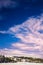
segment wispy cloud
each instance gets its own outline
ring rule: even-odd
[[[23,54],[22,51],[18,50],[14,49],[16,50],[12,49],[9,49],[5,48],[1,50],[0,48],[0,50],[1,53],[0,54],[2,55],[5,54],[3,55],[8,56],[19,55]],[[18,53],[18,54],[17,55],[17,53]]]
[[[17,5],[16,1],[8,0],[0,0],[0,8],[5,7],[5,8],[8,7],[16,7]]]
[[[16,46],[16,49],[11,50],[11,49],[7,51],[11,52],[10,51],[12,52],[7,54],[12,54],[12,56],[14,51],[14,54],[20,55],[24,55],[38,57],[42,57],[43,53],[43,34],[40,33],[39,30],[43,30],[43,25],[40,24],[43,22],[43,15],[40,16],[27,18],[29,19],[27,20],[23,23],[19,25],[11,27],[12,28],[9,28],[7,32],[10,34],[12,34],[14,38],[15,37],[20,38],[21,41],[17,43],[13,43],[12,42],[11,47],[15,48]],[[4,54],[6,54],[6,51],[3,51]],[[2,34],[2,31],[1,32]],[[16,51],[17,51],[17,52],[16,53]]]
[[[1,34],[6,34],[8,32],[4,31],[0,31]]]
[[[10,56],[15,56],[13,55],[18,56],[22,56],[33,57],[38,57],[42,58],[43,57],[39,54],[31,53],[26,53],[25,51],[17,50],[19,49],[15,50],[17,49],[13,50],[15,49],[11,49],[3,48],[5,49],[0,49],[0,53],[1,55]]]

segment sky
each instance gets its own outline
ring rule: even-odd
[[[0,0],[0,55],[11,56],[25,56],[32,57],[43,58],[43,0]]]

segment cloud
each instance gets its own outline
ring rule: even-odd
[[[1,35],[2,34],[8,33],[5,31],[0,31]]]
[[[43,31],[43,26],[41,24],[43,21],[43,16],[38,17],[40,16],[37,17],[37,18],[32,17],[30,18],[22,24],[20,25],[9,28],[9,31],[13,33],[14,33],[15,36],[21,39],[21,41],[28,43],[34,43],[42,45],[43,45],[43,34],[42,34],[39,32],[38,31],[42,29]],[[40,43],[41,43],[42,44],[40,44]]]
[[[28,44],[27,43],[12,43],[12,46],[18,48],[18,49],[24,50],[24,51],[33,51],[33,50],[39,50],[40,51],[43,50],[42,48],[42,46],[33,43],[30,43],[30,46],[29,43]],[[31,44],[33,44],[32,46]],[[35,45],[33,46],[33,45]]]
[[[13,42],[12,46],[25,51],[26,50],[30,50],[34,48],[32,47],[31,47],[27,44],[22,43],[18,43],[14,44]]]
[[[10,48],[8,53],[8,56],[9,54],[14,55],[14,54],[17,54],[17,55],[26,55],[27,56],[41,57],[42,58],[43,56],[42,55],[43,55],[43,34],[40,33],[39,30],[43,30],[43,26],[42,23],[43,23],[43,14],[39,16],[36,17],[29,17],[28,20],[25,21],[25,22],[19,25],[16,25],[16,26],[11,27],[8,29],[8,31],[5,31],[5,33],[9,34],[8,33],[14,36],[13,37],[16,37],[19,38],[21,41],[16,43],[13,43],[11,45],[11,47],[16,49],[11,50]],[[5,52],[7,51],[5,51],[3,53],[7,54]],[[4,31],[1,31],[1,33],[4,32]],[[11,53],[9,53],[11,51]],[[15,52],[14,51],[15,51]],[[14,53],[13,52],[14,52]]]
[[[8,0],[0,0],[0,8],[5,7],[5,8],[8,7],[16,7],[17,5],[16,1]]]
[[[6,48],[0,49],[0,55],[11,56],[21,56],[34,57],[38,57],[42,58],[43,56],[43,55],[40,55],[43,54],[41,51],[40,54],[36,53],[32,52],[30,54],[28,50],[28,52],[26,52],[27,50],[26,49],[30,50],[34,50],[33,49],[29,49],[29,47],[25,49],[25,47],[23,49],[21,46],[22,49],[23,50],[17,49],[10,49]],[[21,47],[20,46],[16,46],[18,47]],[[17,45],[18,45],[18,44],[17,43]],[[25,51],[24,52],[24,50],[25,50]]]
[[[43,15],[40,16],[38,16],[35,18],[35,17],[31,17],[22,24],[20,25],[9,28],[9,31],[11,31],[12,33],[14,33],[14,36],[16,36],[17,38],[20,38],[22,42],[22,43],[13,44],[14,48],[16,46],[18,48],[24,50],[25,51],[28,50],[28,52],[30,51],[33,51],[32,53],[36,54],[37,55],[41,56],[43,54],[42,52],[43,52],[43,34],[40,33],[39,30],[43,30],[43,25],[40,24],[43,22]],[[30,48],[29,43],[31,45],[31,42],[33,44],[34,43],[35,46],[34,47],[32,46]],[[37,52],[37,50],[39,51]],[[42,54],[40,54],[41,52]],[[34,52],[34,51],[36,51]],[[27,53],[28,54],[28,53]]]
[[[11,49],[3,48],[5,49],[0,49],[1,54],[0,52],[1,55],[9,56],[18,55],[19,53],[19,55],[24,53],[21,52],[23,51]],[[18,54],[17,55],[17,53],[18,53]]]
[[[3,48],[5,49],[0,49],[0,53],[1,55],[10,56],[22,56],[33,57],[40,57],[41,59],[41,55],[33,53],[30,54],[20,50],[17,49],[13,50],[15,49],[11,49]]]

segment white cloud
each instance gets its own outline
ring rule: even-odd
[[[21,42],[18,42],[18,43],[12,43],[12,46],[15,48],[15,47],[18,48],[18,50],[12,50],[11,53],[8,53],[13,55],[13,54],[22,55],[23,54],[28,56],[34,56],[37,57],[38,56],[38,57],[42,57],[43,54],[43,34],[40,33],[40,32],[37,32],[42,29],[43,30],[43,25],[40,24],[43,22],[43,15],[40,16],[37,16],[36,18],[35,17],[30,17],[30,18],[28,18],[28,20],[25,21],[24,23],[21,24],[21,25],[13,26],[13,27],[9,28],[9,30],[7,31],[9,34],[11,34],[16,37],[21,39]],[[29,54],[29,53],[26,53],[26,50],[29,52],[29,51],[35,51],[38,50],[39,51],[39,53],[38,52],[32,52]],[[34,44],[34,48],[33,45],[31,45],[31,43]],[[29,46],[29,43],[31,46]],[[18,50],[20,50],[18,51]],[[1,32],[2,33],[2,32]],[[14,51],[15,51],[15,52]],[[4,52],[3,52],[4,53]],[[14,53],[13,53],[14,52]]]
[[[42,58],[43,57],[39,54],[31,53],[30,54],[20,50],[17,49],[13,50],[15,49],[11,49],[3,48],[5,49],[0,49],[0,53],[1,55],[10,56],[22,56],[33,57],[37,57],[38,59],[38,57]]]
[[[34,46],[31,45],[31,42],[29,46],[29,42],[28,44],[26,43],[12,43],[12,47],[15,47],[24,51],[28,50],[26,51],[32,51],[37,50],[42,51],[43,49],[41,45],[34,44]],[[32,42],[32,44],[33,44],[33,43]]]
[[[39,33],[38,31],[41,29],[43,29],[43,26],[39,25],[43,22],[43,16],[41,16],[36,18],[32,17],[30,18],[22,24],[20,25],[9,28],[9,32],[10,31],[15,34],[16,37],[20,38],[23,42],[30,43],[34,43],[41,45],[43,45],[43,34]],[[42,44],[40,44],[40,43],[41,43]]]
[[[34,52],[33,51],[34,56],[36,53],[37,57],[38,55],[41,56],[41,54],[40,53],[43,52],[42,48],[43,50],[43,34],[39,33],[38,31],[42,29],[43,31],[43,26],[41,26],[41,24],[43,21],[43,16],[39,16],[36,18],[32,17],[30,18],[22,24],[17,26],[11,27],[12,28],[8,29],[14,33],[16,37],[20,38],[23,43],[21,44],[22,43],[18,44],[18,43],[13,45],[15,45],[15,46],[21,49],[26,51],[27,50],[37,50],[38,48],[39,52],[39,54]],[[33,47],[34,46],[31,47],[27,45],[26,47],[26,44],[30,44],[28,43],[33,43],[37,46]],[[27,54],[29,55],[28,52]],[[30,53],[30,55],[31,55],[31,54]]]
[[[23,52],[17,49],[18,50],[14,49],[16,50],[12,49],[9,49],[5,48],[4,49],[0,49],[0,54],[3,55],[8,56],[19,55],[23,54]]]
[[[22,43],[18,43],[14,44],[13,42],[12,46],[25,51],[26,50],[30,50],[34,48],[32,47],[27,44]]]
[[[2,34],[8,33],[5,31],[0,31],[1,35]]]

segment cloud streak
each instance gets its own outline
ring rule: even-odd
[[[27,53],[23,51],[19,50],[10,49],[4,48],[5,49],[0,49],[0,53],[1,55],[10,56],[15,56],[13,55],[18,56],[24,56],[31,57],[29,56],[34,57],[40,57],[41,59],[41,55],[33,53],[29,54],[31,53]]]
[[[8,7],[16,7],[17,5],[18,4],[14,1],[10,0],[0,0],[0,8],[5,7],[5,8]]]

